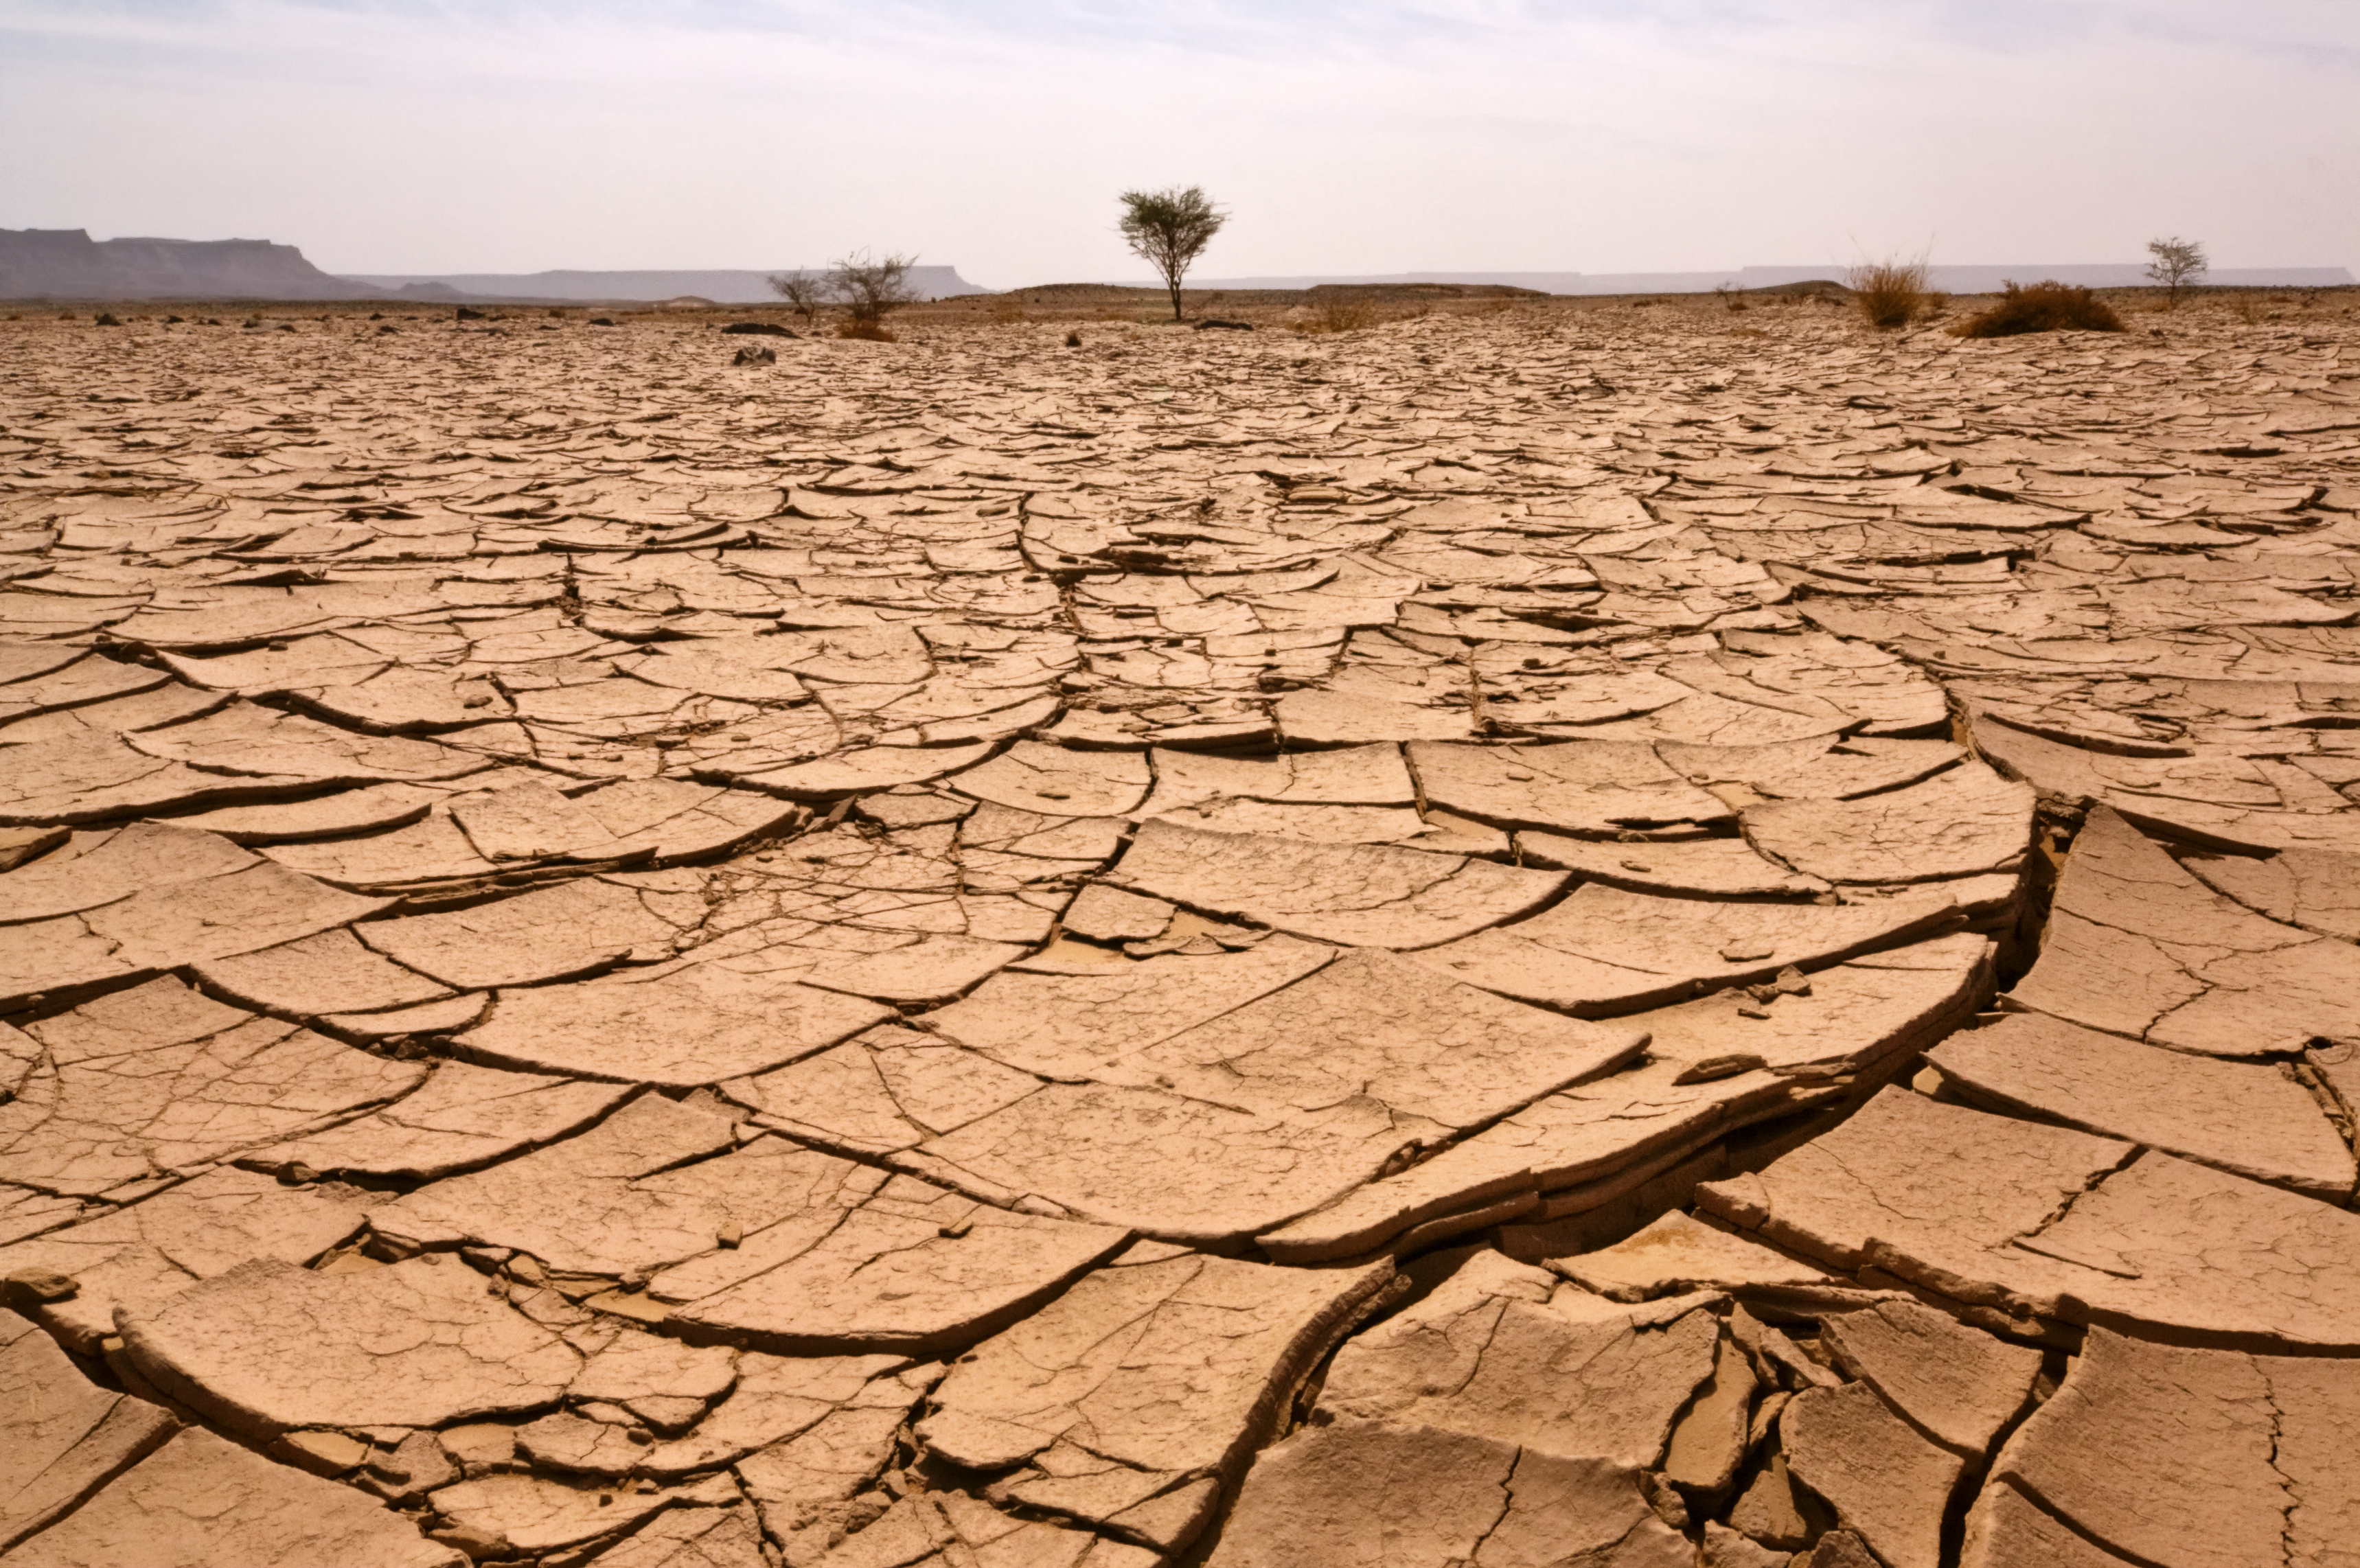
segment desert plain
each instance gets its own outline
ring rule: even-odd
[[[1177,328],[1085,291],[913,308],[890,343],[844,341],[785,313],[221,306],[19,311],[0,332],[0,1564],[671,1568],[2282,1568],[2356,1561],[2360,1435],[2360,321],[2351,292],[2130,304],[2127,332],[1961,341],[1935,322],[1888,334],[1811,297],[1595,301],[1466,298],[1328,314],[1262,299],[1196,303],[1253,330]]]

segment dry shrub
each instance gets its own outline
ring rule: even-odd
[[[836,334],[839,338],[887,343],[898,342],[897,335],[878,322],[847,320],[838,325]]]
[[[1368,299],[1347,294],[1316,297],[1309,304],[1310,319],[1296,324],[1296,331],[1317,333],[1338,333],[1362,330],[1378,325],[1388,318],[1376,302]]]
[[[2024,286],[2007,281],[2001,301],[1950,329],[1954,336],[1985,338],[2063,330],[2117,332],[2127,330],[2116,312],[2088,288],[2069,286],[2052,280]]]
[[[1896,330],[1907,326],[1922,313],[1926,306],[1927,265],[1922,258],[1914,261],[1894,260],[1864,264],[1852,268],[1846,278],[1867,321],[1878,330]]]

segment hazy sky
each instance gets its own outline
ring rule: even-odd
[[[853,247],[911,251],[989,286],[1141,274],[1113,233],[1114,193],[1128,185],[1200,182],[1234,211],[1205,273],[1707,269],[1929,250],[1937,263],[2130,260],[2162,232],[2209,241],[2216,266],[2360,264],[2360,0],[0,0],[0,227],[85,227],[93,234],[281,239],[333,272],[818,265]]]

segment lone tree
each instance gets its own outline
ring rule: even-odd
[[[767,279],[769,287],[787,302],[788,306],[809,324],[828,298],[825,279],[799,269],[795,271],[771,275]]]
[[[2208,269],[2209,264],[2201,243],[2182,240],[2176,237],[2151,240],[2147,247],[2153,258],[2145,269],[2147,277],[2155,283],[2168,288],[2168,307],[2176,309],[2178,296],[2182,287],[2202,278]]]
[[[1123,212],[1119,226],[1131,251],[1154,267],[1170,292],[1175,322],[1182,319],[1181,289],[1183,278],[1226,222],[1227,213],[1217,208],[1198,186],[1153,191],[1131,191],[1120,194]]]
[[[840,332],[846,337],[885,338],[882,322],[890,313],[919,299],[907,283],[907,276],[916,260],[914,256],[891,255],[873,259],[864,251],[836,261],[825,276],[825,286],[829,295],[844,303],[849,320]]]

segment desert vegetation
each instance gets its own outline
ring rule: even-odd
[[[800,269],[769,276],[767,285],[808,324],[815,321],[821,310],[831,303],[843,309],[845,318],[836,329],[839,337],[889,342],[896,340],[884,324],[888,316],[920,300],[908,283],[908,275],[918,258],[913,255],[889,254],[880,258],[864,250],[839,259],[821,275]]]
[[[1297,331],[1313,333],[1336,333],[1366,330],[1393,318],[1377,299],[1363,291],[1346,288],[1315,288],[1308,291],[1306,318],[1291,323]]]
[[[836,332],[839,337],[890,342],[895,340],[883,323],[890,313],[916,302],[917,297],[908,285],[907,276],[917,258],[912,255],[889,255],[878,259],[862,251],[835,263],[825,279],[830,294],[843,305],[847,318]]]
[[[1865,319],[1879,331],[1894,331],[1907,326],[1924,313],[1927,306],[1927,263],[1923,256],[1915,259],[1895,258],[1856,266],[1850,270],[1846,279]]]
[[[783,299],[791,310],[804,320],[807,325],[814,321],[827,297],[825,278],[799,269],[770,276],[767,280],[769,287]]]
[[[2145,269],[2147,278],[2167,290],[2167,309],[2176,310],[2182,288],[2201,278],[2209,268],[2208,259],[2201,243],[2173,237],[2151,240],[2147,247],[2152,258]]]
[[[1153,266],[1169,292],[1175,321],[1183,319],[1182,283],[1185,275],[1227,221],[1228,214],[1217,207],[1199,186],[1153,191],[1128,191],[1120,196],[1123,211],[1118,225],[1131,251]]]
[[[2023,286],[2007,282],[2001,300],[1950,329],[1954,335],[1970,338],[1990,338],[2054,331],[2122,332],[2126,329],[2116,311],[2087,288],[2069,286],[2051,280]]]

